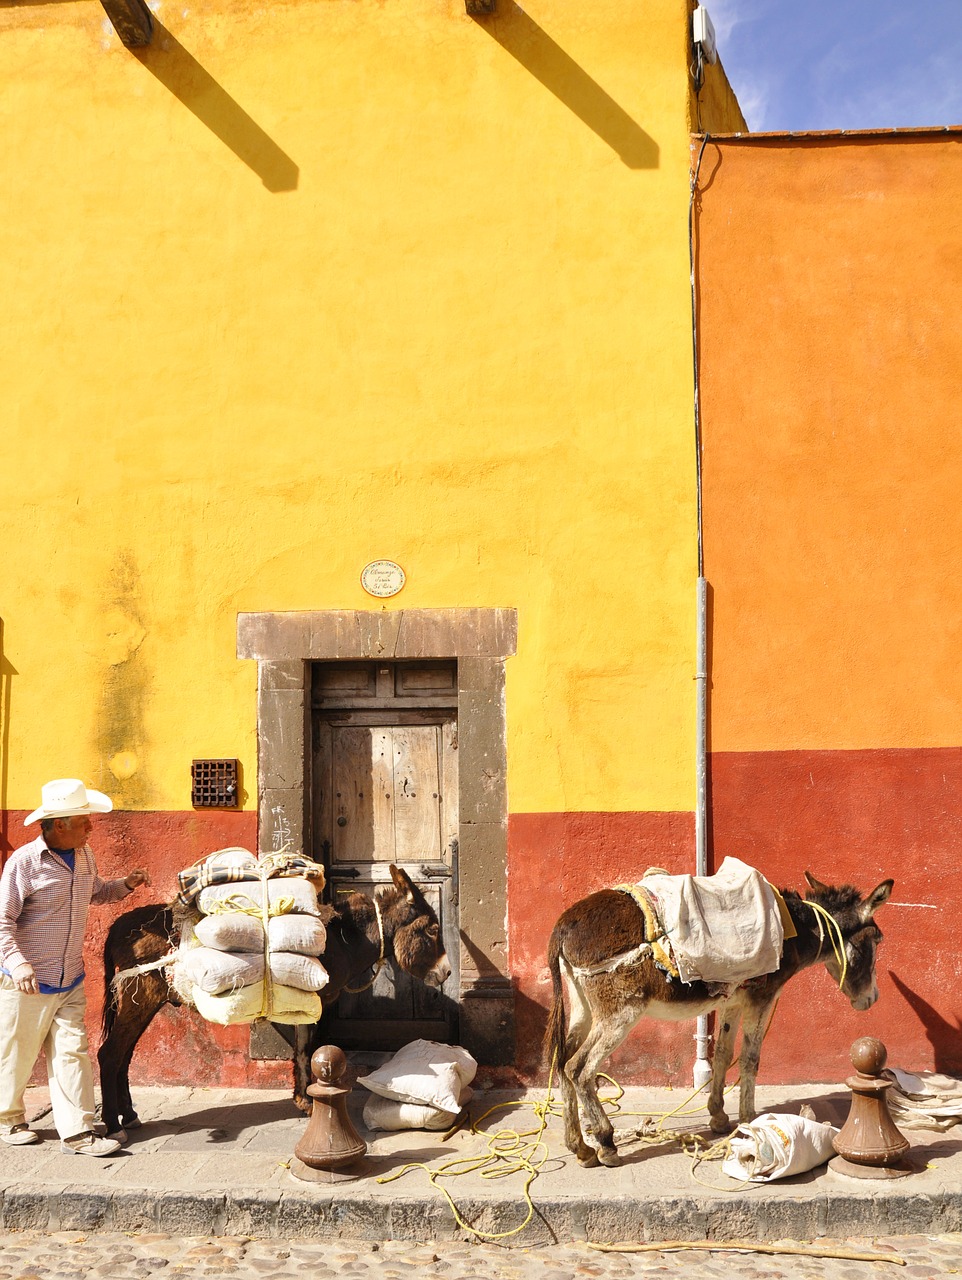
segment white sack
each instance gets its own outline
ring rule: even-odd
[[[266,881],[248,881],[207,886],[199,894],[197,900],[198,909],[204,914],[219,913],[227,909],[218,904],[225,903],[236,903],[238,908],[245,912],[250,908],[261,910],[264,900],[264,891],[266,886],[269,904],[275,905],[282,899],[293,900],[291,910],[316,916],[319,912],[316,888],[307,878],[298,876],[288,877],[279,877]]]
[[[269,919],[268,930],[269,945],[271,952],[290,952],[308,956],[320,956],[326,948],[326,926],[317,916],[291,913]]]
[[[180,973],[174,981],[179,990],[185,980],[208,994],[215,995],[262,981],[264,973],[264,958],[262,953],[228,953],[202,945],[180,950],[177,962]]]
[[[212,916],[205,916],[194,925],[193,931],[198,941],[206,947],[225,952],[264,952],[264,935],[262,922],[258,917],[250,916],[237,912],[231,912]]]
[[[314,957],[289,952],[279,951],[270,953],[269,959],[272,982],[306,991],[319,991],[328,984],[329,976],[322,964]]]
[[[826,1162],[835,1154],[832,1141],[839,1131],[836,1127],[794,1114],[764,1113],[748,1124],[738,1125],[731,1138],[732,1153],[722,1162],[722,1171],[742,1181],[765,1182],[804,1173]]]
[[[761,873],[735,858],[726,857],[714,876],[647,874],[640,884],[654,900],[683,983],[697,981],[736,983],[779,969],[785,933],[774,892]]]
[[[464,1048],[422,1040],[416,1040],[403,1047],[385,1065],[357,1081],[372,1092],[386,1098],[414,1104],[427,1104],[441,1111],[457,1113],[460,1109],[465,1088],[476,1077],[477,1062]]]
[[[320,997],[315,992],[307,992],[272,983],[270,1011],[265,1013],[263,1002],[264,991],[262,981],[232,992],[212,996],[196,986],[192,989],[191,996],[193,1004],[205,1019],[222,1025],[247,1024],[263,1016],[276,1023],[298,1025],[314,1023],[319,1019],[322,1009]]]
[[[260,918],[237,912],[228,912],[202,918],[194,927],[195,936],[203,945],[223,951],[240,952],[264,951],[263,925]],[[314,915],[291,913],[270,918],[268,926],[269,947],[272,952],[279,951],[290,952],[308,956],[319,956],[326,948],[326,928],[322,921]]]
[[[366,1102],[362,1114],[363,1124],[370,1130],[397,1131],[411,1129],[421,1129],[435,1131],[445,1131],[455,1122],[458,1113],[439,1110],[429,1105],[400,1102],[377,1095],[371,1095]],[[465,1101],[469,1100],[473,1093],[469,1088],[465,1090]]]

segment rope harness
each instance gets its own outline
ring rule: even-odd
[[[379,943],[379,955],[374,967],[374,971],[370,980],[367,984],[356,988],[344,987],[344,991],[351,994],[363,993],[372,987],[385,963],[385,941],[382,916],[379,904],[376,895],[372,897],[378,927]]]
[[[833,916],[819,904],[807,899],[803,903],[812,909],[816,916],[819,934],[819,948],[816,959],[821,956],[825,936],[822,923],[823,918],[829,927],[829,937],[840,972],[839,989],[843,991],[847,972],[847,949],[841,928]]]

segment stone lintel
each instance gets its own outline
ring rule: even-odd
[[[517,652],[517,611],[511,608],[456,608],[433,610],[419,609],[388,611],[308,611],[284,613],[239,613],[237,635],[237,657],[272,662],[297,660],[461,658],[481,657],[505,658]]]

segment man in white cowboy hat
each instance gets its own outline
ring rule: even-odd
[[[112,800],[75,779],[59,779],[42,786],[42,804],[25,819],[25,827],[39,820],[42,834],[10,855],[0,878],[0,1140],[15,1146],[37,1142],[40,1136],[25,1123],[24,1093],[41,1050],[45,1053],[53,1116],[64,1153],[109,1156],[121,1146],[116,1140],[103,1138],[94,1131],[94,1088],[85,1027],[86,1004],[82,948],[89,905],[118,901],[150,879],[145,869],[137,869],[118,879],[100,879],[87,839],[92,827],[91,814],[111,812]]]

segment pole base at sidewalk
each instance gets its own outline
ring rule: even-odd
[[[902,1177],[919,1172],[919,1167],[904,1159],[896,1165],[884,1167],[877,1166],[861,1165],[852,1162],[841,1156],[835,1156],[828,1164],[829,1169],[844,1176],[859,1179],[889,1179]]]

